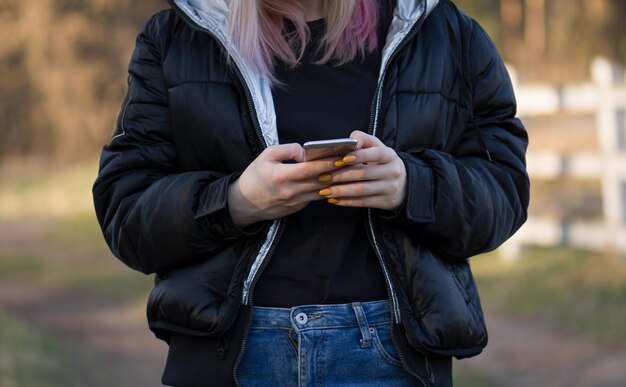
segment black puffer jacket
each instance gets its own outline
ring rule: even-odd
[[[223,1],[171,0],[172,8],[155,15],[140,32],[130,66],[129,89],[113,139],[104,147],[99,175],[93,189],[97,215],[110,248],[127,265],[145,273],[157,273],[157,284],[149,298],[148,317],[151,330],[170,343],[170,356],[163,381],[178,385],[232,385],[234,370],[245,337],[254,286],[280,236],[284,221],[261,223],[241,231],[228,216],[227,187],[266,146],[278,143],[269,83],[253,75],[235,52],[228,53],[223,24],[227,4]],[[516,106],[510,80],[494,45],[480,27],[447,0],[429,1],[425,13],[417,0],[398,0],[383,60],[383,72],[369,130],[398,152],[406,166],[408,182],[405,205],[396,213],[368,211],[369,235],[387,282],[395,321],[394,335],[405,367],[424,384],[449,385],[450,356],[464,357],[479,354],[488,340],[477,293],[466,258],[497,248],[525,222],[530,187],[524,159],[528,136],[515,114]]]

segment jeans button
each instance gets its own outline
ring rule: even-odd
[[[304,313],[298,313],[295,317],[297,322],[300,324],[304,325],[305,324],[308,322],[308,318],[306,314]]]

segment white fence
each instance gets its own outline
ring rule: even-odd
[[[591,65],[592,80],[588,83],[559,87],[539,85],[519,85],[514,71],[510,69],[518,102],[518,114],[522,117],[555,115],[561,113],[594,114],[599,148],[597,152],[564,156],[554,152],[527,154],[528,171],[532,179],[552,179],[562,176],[600,179],[602,185],[603,221],[597,223],[589,222],[568,222],[552,218],[530,217],[528,221],[500,250],[504,258],[513,259],[518,257],[524,245],[542,245],[546,246],[565,245],[594,249],[608,249],[626,252],[626,73],[624,69],[602,58],[596,58]]]

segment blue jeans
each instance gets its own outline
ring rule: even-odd
[[[298,306],[291,308],[252,307],[252,323],[246,343],[245,350],[237,370],[238,381],[243,386],[414,386],[419,383],[403,370],[391,337],[392,323],[388,300],[347,304]]]

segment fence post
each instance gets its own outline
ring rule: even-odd
[[[597,111],[596,120],[603,165],[602,188],[604,220],[609,248],[626,251],[626,126],[626,89],[625,84],[626,72],[605,58],[596,58],[592,64],[592,78],[597,90]]]

